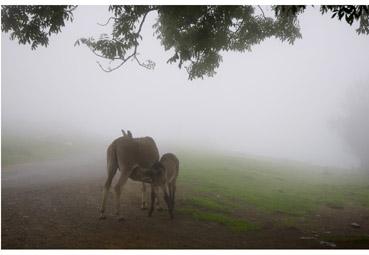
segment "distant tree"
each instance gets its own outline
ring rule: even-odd
[[[354,155],[357,156],[361,163],[361,166],[369,171],[369,84],[359,83],[350,90],[348,91],[345,103],[345,111],[343,117],[339,120],[338,125],[340,133],[345,141],[350,147]]]
[[[149,69],[154,68],[155,64],[151,59],[143,62],[138,59],[138,47],[142,39],[141,32],[147,16],[151,12],[157,12],[157,18],[153,26],[156,35],[166,50],[171,50],[175,53],[168,59],[167,63],[177,63],[180,68],[184,67],[187,71],[191,80],[214,75],[222,60],[221,53],[225,51],[250,51],[253,46],[268,38],[274,37],[292,44],[297,38],[301,38],[298,16],[306,10],[305,4],[298,6],[272,6],[272,16],[267,16],[261,6],[110,6],[109,11],[111,15],[104,26],[112,25],[112,32],[102,34],[99,38],[81,38],[76,41],[76,45],[84,44],[97,56],[108,60],[116,65],[105,68],[99,63],[103,71],[110,72],[116,70],[131,59],[136,61],[139,65]],[[66,21],[73,20],[72,12],[77,6],[2,6],[2,31],[10,33],[10,39],[17,39],[20,44],[30,44],[33,50],[39,46],[47,46],[50,35],[60,32]],[[360,24],[356,30],[358,34],[369,34],[369,6],[353,5],[332,6],[324,5],[319,7],[322,14],[330,13],[332,18],[344,19],[350,26],[356,21]]]

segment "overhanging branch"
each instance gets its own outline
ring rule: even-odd
[[[259,5],[257,5],[261,12],[263,17],[265,18],[263,19],[267,19],[263,10],[261,6]]]
[[[105,72],[111,72],[119,68],[130,59],[136,55],[136,53],[132,53],[132,54],[127,57],[128,58],[122,59],[122,62],[118,65],[116,67],[112,68],[109,67],[108,69],[104,68],[98,60],[97,63],[101,69]]]
[[[137,35],[135,37],[135,42],[133,52],[132,54],[125,58],[121,58],[117,57],[118,58],[113,58],[113,60],[119,60],[123,61],[116,66],[117,67],[111,68],[109,67],[108,69],[104,68],[98,60],[97,63],[101,69],[105,72],[110,72],[114,71],[118,69],[129,60],[129,59],[134,58],[139,65],[147,69],[153,69],[155,65],[156,64],[145,64],[141,62],[140,61],[137,57],[137,51],[139,43],[138,44],[138,39],[140,35],[142,28],[148,14],[152,11],[157,10],[157,8],[153,8],[144,13],[144,14],[139,26],[139,27],[136,33],[133,34]],[[94,54],[99,57],[107,59],[105,56],[99,54],[95,51],[91,49]],[[107,24],[101,24],[105,26],[110,22],[111,19],[117,19],[114,17],[110,17],[106,23]]]
[[[114,17],[110,17],[106,22],[107,23],[101,24],[102,23],[97,23],[98,25],[103,26],[107,26],[112,19],[116,20],[118,18]]]

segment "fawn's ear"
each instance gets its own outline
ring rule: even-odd
[[[127,136],[131,138],[132,138],[132,134],[131,131],[127,130]]]
[[[154,163],[152,167],[153,174],[155,174],[157,176],[162,175],[164,173],[165,169],[164,165],[162,164],[158,161]]]
[[[159,170],[164,166],[159,162],[161,161],[157,161],[153,163],[155,164],[152,165],[152,169]]]
[[[121,131],[124,137],[125,136],[127,135],[125,131],[122,129],[121,130]]]

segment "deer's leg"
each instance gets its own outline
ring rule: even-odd
[[[156,204],[155,205],[157,210],[160,211],[164,210],[163,209],[160,202],[159,191],[159,187],[155,187],[156,201],[155,200]]]
[[[124,185],[127,181],[129,176],[129,174],[123,170],[121,170],[121,174],[117,184],[116,184],[114,188],[115,192],[116,204],[116,215],[117,215],[119,220],[124,220],[124,218],[122,217],[120,217],[120,202],[121,190]]]
[[[155,185],[151,185],[151,198],[150,209],[148,215],[150,218],[152,214],[154,209],[155,200],[156,196],[155,191],[156,190],[154,186]]]
[[[171,196],[172,210],[174,210],[175,205],[175,201],[176,185],[176,181],[174,180],[171,184],[171,192],[172,192]]]
[[[164,199],[167,205],[169,214],[170,214],[170,218],[173,219],[173,214],[171,202],[169,197],[167,189],[168,189],[168,185],[164,184],[166,185],[162,185],[161,188],[163,192],[164,196]]]
[[[106,218],[104,214],[105,212],[107,196],[108,196],[110,188],[113,178],[116,173],[117,169],[117,165],[115,161],[113,160],[109,160],[108,158],[108,164],[107,168],[108,176],[106,181],[104,185],[103,192],[103,196],[100,210],[101,214],[100,219],[104,219]]]
[[[146,210],[147,208],[147,198],[146,185],[143,181],[142,184],[142,203],[141,208],[142,210]]]
[[[172,183],[168,183],[168,190],[169,200],[172,201],[173,192],[173,188]]]

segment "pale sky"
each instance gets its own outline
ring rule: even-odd
[[[76,9],[74,22],[66,25],[60,34],[53,36],[48,47],[31,51],[29,47],[8,39],[9,35],[2,33],[2,78],[2,125],[4,129],[27,130],[33,128],[58,132],[66,131],[94,135],[110,141],[120,135],[120,129],[130,129],[134,136],[153,136],[159,147],[171,144],[210,148],[233,152],[305,161],[316,164],[346,167],[356,166],[358,162],[341,139],[332,124],[343,111],[345,94],[356,82],[369,82],[369,36],[357,35],[354,28],[343,22],[330,19],[329,15],[321,16],[318,10],[310,8],[299,18],[303,38],[296,41],[293,46],[275,39],[269,39],[254,47],[252,52],[238,53],[224,53],[222,62],[215,77],[202,80],[189,81],[185,69],[179,70],[176,64],[170,65],[165,63],[172,53],[165,52],[159,41],[152,36],[155,12],[148,17],[143,32],[143,40],[139,49],[141,59],[151,59],[157,63],[154,71],[144,69],[131,61],[113,73],[102,72],[95,62],[99,59],[84,46],[74,47],[76,39],[108,32],[107,28],[98,26],[97,22],[104,23],[108,14],[106,6],[81,6]]]

